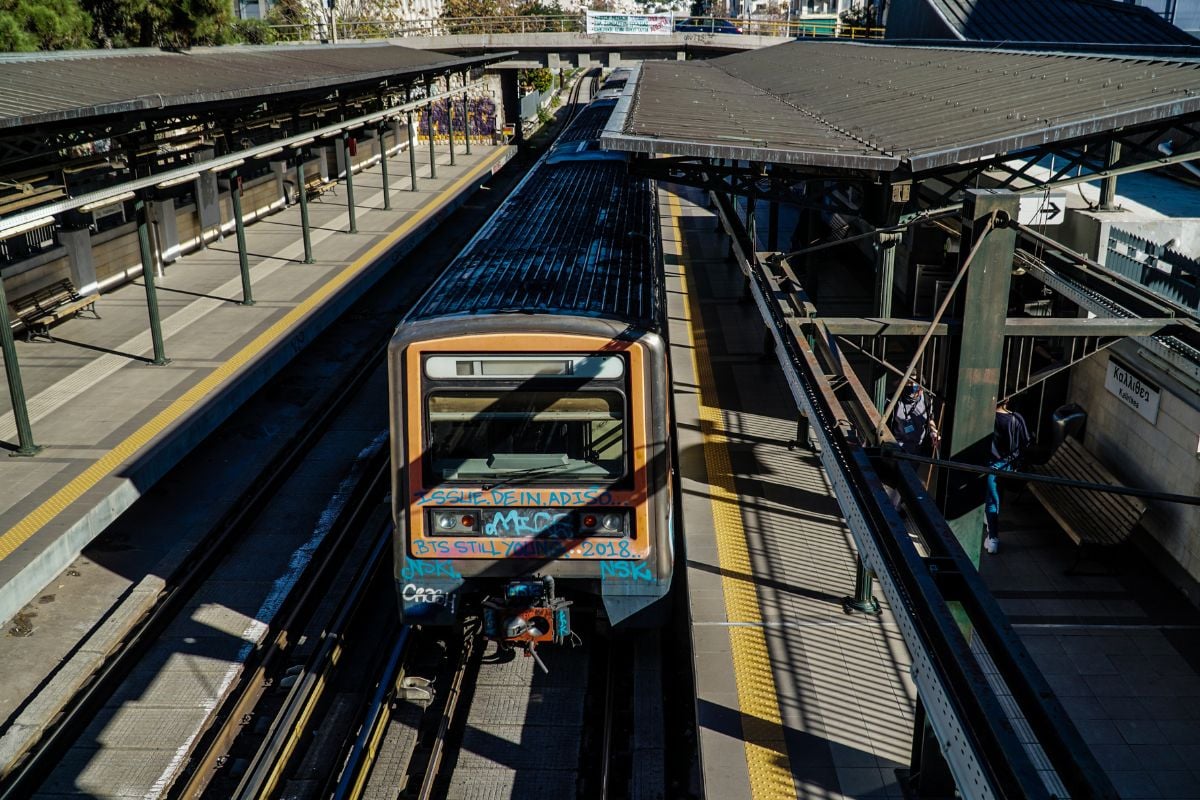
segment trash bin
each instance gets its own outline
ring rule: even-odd
[[[1074,403],[1061,406],[1052,413],[1052,440],[1051,445],[1052,451],[1057,449],[1068,434],[1080,439],[1087,419],[1087,412],[1083,407]]]

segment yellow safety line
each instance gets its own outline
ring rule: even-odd
[[[174,422],[187,410],[230,379],[252,358],[271,344],[308,313],[354,278],[399,239],[430,216],[444,198],[455,193],[490,168],[508,149],[502,147],[441,192],[428,203],[402,222],[390,233],[256,337],[236,354],[82,472],[0,537],[0,560],[8,557],[27,540]]]
[[[753,798],[796,798],[796,791],[784,737],[777,692],[764,631],[757,590],[750,577],[754,572],[749,554],[724,426],[698,297],[689,291],[683,255],[685,242],[680,227],[681,207],[676,194],[669,194],[670,223],[680,247],[679,269],[681,288],[686,300],[683,311],[699,390],[698,401],[703,448],[727,618],[731,625],[729,631],[749,779]]]

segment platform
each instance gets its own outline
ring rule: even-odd
[[[816,456],[787,446],[795,434],[795,407],[774,356],[763,357],[764,328],[754,304],[742,301],[743,279],[699,191],[660,189],[668,288],[686,559],[703,789],[707,799],[902,797],[897,770],[909,767],[915,695],[909,675],[910,657],[886,603],[879,617],[843,614],[841,598],[854,592],[854,550],[835,499]],[[1010,493],[1002,508],[1003,549],[996,555],[984,555],[981,573],[1123,798],[1200,798],[1200,613],[1135,553],[1122,554],[1117,574],[1063,575],[1075,557],[1069,540],[1031,498]]]
[[[291,206],[245,228],[256,305],[243,307],[237,248],[232,235],[169,265],[157,284],[168,365],[152,367],[144,288],[138,280],[103,295],[97,304],[101,319],[71,319],[53,327],[54,342],[16,342],[35,441],[45,449],[32,458],[0,458],[0,607],[7,634],[0,644],[0,661],[7,677],[0,689],[0,769],[55,711],[54,706],[115,642],[124,625],[150,605],[190,544],[184,535],[136,548],[151,563],[121,571],[76,558],[82,549],[282,368],[300,347],[305,346],[516,153],[513,147],[476,145],[469,157],[459,149],[454,167],[444,146],[438,149],[438,179],[430,180],[427,150],[418,155],[419,191],[410,191],[408,152],[402,149],[389,159],[391,210],[382,210],[382,183],[377,165],[355,175],[358,233],[349,233],[344,191],[328,192],[309,206],[315,263],[304,265],[298,206]],[[12,411],[0,416],[0,442],[16,442]],[[252,442],[248,459],[268,458],[271,445]],[[271,439],[272,432],[250,431],[246,439]],[[117,541],[109,549],[134,548]],[[0,407],[11,408],[5,392]]]

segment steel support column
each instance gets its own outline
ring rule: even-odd
[[[159,366],[165,365],[170,361],[165,354],[160,317],[155,286],[154,263],[149,244],[147,207],[143,196],[139,195],[135,203],[135,212],[137,223],[138,237],[150,326],[154,354],[152,364]]]
[[[876,291],[875,314],[878,318],[889,318],[892,314],[894,289],[896,248],[901,238],[900,233],[884,233],[879,235],[877,242],[876,265]],[[882,412],[886,406],[888,399],[886,370],[876,367],[875,372],[873,392],[874,400],[877,409]],[[876,338],[879,350],[874,354],[882,360],[886,361],[886,339]]]
[[[344,130],[341,137],[341,144],[343,160],[345,167],[345,179],[347,195],[347,205],[350,233],[357,233],[356,213],[353,180],[352,157],[349,144],[352,133]]]
[[[1104,178],[1101,184],[1101,192],[1099,206],[1100,211],[1111,211],[1116,210],[1115,200],[1117,185],[1117,175],[1112,175]],[[1121,156],[1121,142],[1114,140],[1109,145],[1106,160],[1106,166],[1111,169],[1115,167]]]
[[[464,91],[462,97],[462,114],[464,133],[464,146],[466,155],[471,155],[471,124],[468,92]],[[464,88],[467,85],[469,76],[464,72],[463,79]]]
[[[779,202],[775,201],[771,201],[769,205],[768,226],[768,237],[767,246],[770,251],[776,251],[780,248],[778,242],[779,236]]]
[[[974,189],[965,192],[960,260],[964,262],[981,237],[985,236],[966,274],[959,301],[962,312],[961,334],[952,338],[948,363],[954,365],[946,392],[951,401],[950,426],[944,451],[953,460],[977,464],[988,464],[1004,345],[1004,332],[1015,243],[1015,229],[1005,226],[1006,219],[1015,219],[1018,211],[1018,196],[1010,191]],[[941,489],[942,506],[948,523],[969,558],[978,566],[983,536],[984,483],[981,478],[946,469]],[[996,227],[986,233],[992,214],[997,213]]]
[[[383,210],[391,210],[389,177],[388,166],[388,154],[385,140],[385,136],[387,125],[381,123],[377,130],[377,138],[379,150],[382,182],[383,194]]]
[[[235,224],[235,230],[243,295],[242,304],[248,306],[254,305],[249,271],[242,203],[242,189],[238,171],[235,167],[229,174],[231,203]]]
[[[304,250],[304,258],[303,263],[310,264],[314,262],[311,238],[311,231],[308,208],[307,192],[305,180],[303,151],[298,149],[296,153],[296,180],[298,192],[298,201],[300,208],[302,235]]]
[[[451,166],[456,165],[456,159],[454,143],[454,105],[452,96],[449,94],[452,90],[451,83],[451,75],[446,75],[447,96],[446,100],[447,110],[448,140],[449,152],[449,161]]]
[[[430,162],[430,176],[432,180],[437,178],[435,143],[434,138],[433,103],[431,100],[426,106],[428,122],[429,150]],[[432,80],[427,77],[425,86],[427,98],[432,97],[433,91]]]
[[[24,390],[22,382],[8,308],[8,304],[2,281],[0,279],[0,349],[2,349],[6,375],[14,418],[17,427],[18,447],[10,456],[33,456],[43,448],[34,443]]]

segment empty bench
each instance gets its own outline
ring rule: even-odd
[[[13,314],[11,328],[24,328],[28,342],[38,338],[54,341],[49,332],[49,327],[57,322],[87,311],[95,318],[99,318],[94,305],[99,296],[98,292],[80,295],[68,278],[58,282],[37,290],[10,303]]]
[[[1115,547],[1124,543],[1131,537],[1146,509],[1144,501],[1137,497],[1032,481],[1028,486],[1036,498],[1080,548],[1075,561],[1067,571],[1072,573],[1088,552]],[[1045,464],[1031,468],[1031,472],[1083,482],[1124,487],[1113,474],[1088,452],[1078,440],[1068,435]]]

